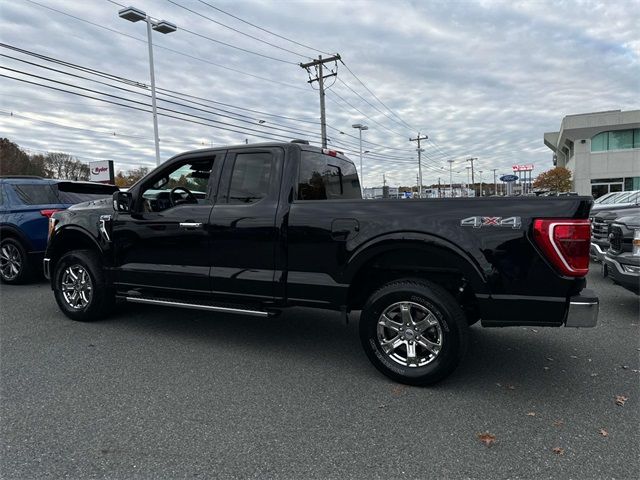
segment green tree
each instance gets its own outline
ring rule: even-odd
[[[0,138],[0,175],[26,175],[45,176],[43,156],[41,155],[30,156],[15,143],[6,138]]]
[[[538,175],[533,184],[533,188],[548,190],[556,192],[567,192],[571,190],[572,186],[571,175],[571,171],[563,167],[555,167]]]

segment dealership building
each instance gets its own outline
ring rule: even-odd
[[[608,192],[634,190],[640,190],[640,110],[623,111],[618,110],[564,116],[558,132],[544,133],[544,144],[553,151],[554,165],[567,168],[572,172],[573,190],[582,195],[592,195],[596,198]]]

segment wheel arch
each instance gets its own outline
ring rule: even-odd
[[[444,287],[456,296],[470,303],[475,302],[475,293],[489,293],[486,278],[480,268],[468,254],[452,243],[439,237],[425,234],[390,234],[364,245],[351,257],[345,275],[349,288],[347,301],[349,309],[360,309],[369,294],[389,281],[407,278],[415,278],[429,280]]]
[[[80,227],[74,226],[62,227],[50,240],[47,250],[47,256],[50,260],[50,266],[52,273],[58,260],[67,252],[75,250],[90,250],[95,252],[102,257],[104,252],[98,243],[89,232]]]
[[[33,245],[27,235],[18,228],[12,225],[4,224],[0,226],[0,239],[5,238],[13,238],[19,240],[27,252],[33,251]]]

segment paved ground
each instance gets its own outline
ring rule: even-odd
[[[360,348],[355,321],[346,327],[337,315],[300,309],[271,320],[206,314],[201,312],[131,306],[110,320],[85,325],[67,320],[60,313],[46,284],[0,288],[1,318],[1,477],[5,479],[52,478],[184,478],[188,477],[371,478],[638,478],[640,474],[640,401],[638,297],[591,274],[590,284],[602,297],[600,323],[596,329],[484,329],[472,326],[469,353],[457,373],[433,388],[414,388],[394,384],[372,368]],[[487,431],[496,436],[496,443],[487,448],[476,436]],[[615,395],[628,397],[624,406],[615,405]],[[562,456],[551,451],[557,447],[564,449]]]

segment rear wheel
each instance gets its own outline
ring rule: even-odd
[[[367,301],[361,314],[360,325],[360,336],[363,347],[367,355],[376,368],[389,377],[402,383],[421,386],[435,383],[449,375],[457,366],[464,354],[467,343],[467,321],[464,313],[454,298],[446,290],[435,284],[421,280],[405,280],[390,283],[374,293]]]
[[[3,283],[12,284],[18,284],[25,283],[31,279],[31,265],[25,249],[19,241],[13,238],[4,238],[0,243],[0,278]]]
[[[53,278],[53,287],[56,300],[60,308],[66,316],[74,320],[83,321],[92,321],[102,318],[110,313],[115,302],[115,297],[112,290],[107,285],[102,264],[97,254],[88,250],[70,251],[63,255],[55,266]]]

